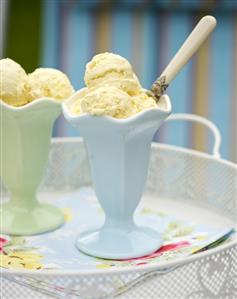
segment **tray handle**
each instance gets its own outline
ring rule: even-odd
[[[221,135],[219,130],[215,124],[209,120],[204,117],[193,114],[183,113],[174,113],[176,114],[172,114],[167,120],[168,121],[177,121],[177,120],[194,122],[199,123],[203,125],[209,129],[212,133],[214,137],[214,143],[212,151],[212,155],[216,158],[220,159],[221,157],[220,151],[221,141]]]

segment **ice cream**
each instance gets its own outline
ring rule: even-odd
[[[85,83],[88,88],[94,88],[105,85],[105,83],[108,85],[113,85],[129,93],[129,94],[133,94],[135,90],[141,88],[140,84],[136,76],[133,71],[132,67],[128,61],[124,58],[118,55],[111,53],[102,53],[95,56],[86,66],[85,77],[84,76]]]
[[[154,107],[157,107],[157,104],[153,97],[148,95],[144,90],[140,90],[136,95],[132,96],[133,101],[135,106],[136,106],[137,112]]]
[[[108,115],[117,118],[123,118],[128,117],[136,112],[136,108],[133,103],[132,98],[124,91],[120,89],[115,86],[102,86],[92,91],[87,93],[81,102],[81,112],[86,113],[98,115]]]
[[[31,74],[27,75],[25,71],[19,64],[14,61],[10,59],[6,58],[0,60],[0,99],[10,105],[15,106],[22,106],[30,102],[39,98],[48,97],[58,100],[63,100],[71,96],[74,90],[69,80],[65,74],[60,71],[55,69],[45,68],[41,68],[37,69]]]
[[[48,97],[59,100],[63,100],[69,97],[74,91],[74,90],[69,80],[66,75],[62,72],[58,70],[50,68],[38,68],[32,73],[28,75],[30,90],[30,96],[31,100],[43,97]]]
[[[146,93],[146,91],[141,87],[140,83],[133,70],[129,62],[124,58],[118,55],[111,53],[103,53],[95,56],[86,66],[85,77],[84,76],[86,87],[75,102],[72,111],[75,114],[88,113],[94,115],[106,115],[118,118],[126,118],[148,108],[156,107],[157,105],[154,99]]]
[[[6,58],[0,60],[0,98],[5,102],[10,105],[17,106],[21,106],[27,103],[30,97],[29,93],[29,89],[28,78],[26,73],[22,67],[17,63],[10,59]]]

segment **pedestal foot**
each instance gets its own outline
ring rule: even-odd
[[[64,218],[63,214],[60,209],[49,204],[42,203],[38,203],[30,209],[14,205],[10,203],[0,204],[0,219],[1,217],[0,226],[0,232],[4,234],[15,235],[31,235],[43,233],[48,232],[54,230],[64,224]]]
[[[81,234],[76,242],[76,245],[79,250],[89,255],[102,258],[109,259],[126,259],[135,258],[147,255],[153,253],[161,247],[163,242],[161,237],[159,233],[149,228],[135,226],[132,230],[106,229],[104,228],[100,230],[92,231]]]

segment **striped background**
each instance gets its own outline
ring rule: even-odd
[[[67,73],[76,89],[83,87],[83,76],[85,64],[94,54],[105,51],[112,51],[124,56],[130,60],[143,85],[148,88],[170,60],[200,17],[206,14],[213,14],[218,19],[218,26],[211,38],[204,44],[198,53],[171,84],[168,91],[172,101],[174,112],[189,112],[207,117],[215,123],[221,130],[223,141],[221,152],[224,158],[237,162],[237,0],[121,0],[117,1],[87,0],[43,0],[1,0],[7,4],[8,17],[5,25],[6,39],[4,55],[12,58],[21,63],[30,72],[37,66],[56,67]],[[200,150],[210,150],[213,140],[202,127],[178,123],[164,126],[156,138],[160,141],[193,148]],[[77,135],[75,130],[67,125],[62,118],[57,121],[54,131],[54,136]]]

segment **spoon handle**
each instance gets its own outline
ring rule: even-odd
[[[216,20],[214,17],[210,16],[204,16],[199,22],[190,34],[176,54],[162,73],[160,77],[165,76],[166,80],[166,84],[169,84],[173,79],[179,71],[199,48],[216,26]]]
[[[212,16],[206,16],[201,19],[185,41],[181,47],[165,69],[157,80],[153,83],[152,90],[157,97],[158,98],[162,94],[169,84],[188,61],[192,56],[199,48],[216,26],[216,19]]]

